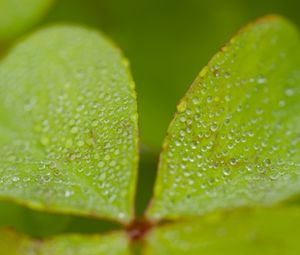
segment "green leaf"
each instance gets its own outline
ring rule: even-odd
[[[300,192],[300,85],[300,52],[299,35],[294,26],[279,17],[269,16],[246,27],[223,48],[200,73],[178,106],[176,115],[169,127],[161,155],[154,197],[148,213],[151,218],[173,218],[190,215],[200,215],[218,209],[260,205],[267,206]]]
[[[233,255],[237,254],[254,255],[279,255],[284,254],[291,255],[300,253],[299,241],[300,231],[300,209],[296,207],[282,209],[274,208],[266,210],[244,211],[238,211],[226,214],[216,214],[208,215],[203,218],[188,220],[182,222],[160,227],[151,232],[147,238],[147,244],[144,254],[147,255],[153,254],[158,255],[171,255],[184,254],[195,255],[204,254],[208,255],[213,254],[227,254]]]
[[[130,255],[128,239],[125,234],[121,232],[116,232],[103,236],[95,235],[91,236],[77,235],[72,235],[58,236],[50,239],[42,240],[34,240],[22,235],[16,233],[10,230],[0,230],[0,254],[7,255],[75,255],[104,255],[108,254],[115,255]]]
[[[35,209],[59,212],[80,214],[129,221],[133,216],[133,205],[138,156],[136,96],[134,90],[134,84],[128,69],[128,63],[108,40],[96,32],[81,28],[65,26],[49,28],[36,33],[16,47],[1,63],[0,72],[0,197],[21,203]]]
[[[0,40],[7,40],[12,38],[27,29],[43,17],[44,13],[47,11],[54,0],[0,0]]]

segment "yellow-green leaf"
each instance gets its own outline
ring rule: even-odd
[[[40,19],[49,8],[54,0],[0,0],[0,41],[10,39],[27,29]]]
[[[39,31],[17,45],[7,57],[0,63],[0,198],[16,201],[36,209],[66,213],[73,213],[129,221],[133,216],[133,205],[137,166],[137,123],[136,100],[133,81],[128,70],[128,63],[111,43],[97,32],[77,27],[59,26]]]
[[[130,253],[129,243],[125,234],[121,232],[117,232],[102,236],[98,235],[88,236],[90,235],[71,235],[59,236],[44,240],[35,240],[23,235],[14,232],[10,230],[0,230],[0,254],[3,255],[108,255],[106,254],[115,255],[129,255]]]
[[[228,255],[254,255],[296,255],[300,253],[299,241],[300,231],[300,208],[273,208],[270,210],[240,211],[224,214],[215,214],[206,216],[202,218],[184,221],[160,227],[149,234],[145,250],[144,255],[177,255],[181,254],[198,255],[202,254],[209,255],[217,255],[221,254]]]
[[[293,25],[281,18],[271,16],[259,20],[245,28],[220,51],[200,73],[178,106],[176,115],[169,127],[161,155],[157,183],[156,181],[154,198],[148,212],[149,216],[154,219],[173,218],[190,215],[199,215],[219,209],[258,205],[269,206],[300,191],[300,49],[299,33]]]

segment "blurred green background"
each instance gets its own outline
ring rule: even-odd
[[[151,193],[152,185],[155,175],[157,156],[168,125],[176,109],[176,105],[200,70],[218,50],[242,26],[260,16],[276,13],[285,16],[300,27],[300,0],[187,0],[181,1],[175,0],[56,0],[43,13],[43,17],[38,17],[39,21],[31,22],[30,27],[26,27],[13,39],[0,41],[2,48],[13,43],[15,39],[25,35],[35,29],[54,23],[64,23],[77,24],[94,28],[102,31],[115,41],[130,61],[138,95],[138,102],[140,121],[140,130],[142,154],[140,181],[138,196],[138,212],[141,213]],[[42,220],[38,223],[32,222],[30,226],[23,226],[22,229],[38,228],[43,228]],[[1,224],[8,222],[8,216],[3,216],[5,211],[3,208],[0,213],[3,220]]]

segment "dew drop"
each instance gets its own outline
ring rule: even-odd
[[[260,115],[264,113],[262,112],[264,112],[262,108],[256,108],[256,111],[255,111],[257,115]]]
[[[208,102],[206,103],[210,103],[214,100],[213,99],[210,95],[209,97],[207,97],[206,101]]]
[[[73,126],[70,131],[73,135],[74,134],[78,132],[79,130],[77,126]]]
[[[112,167],[116,166],[117,162],[114,160],[112,160],[109,164],[110,167]]]
[[[17,182],[21,179],[17,176],[14,176],[12,179],[13,182]]]
[[[284,100],[280,100],[278,104],[280,107],[284,107],[286,103],[285,102]]]
[[[84,141],[83,140],[79,140],[77,143],[78,146],[80,147],[84,146]]]
[[[256,79],[256,81],[258,84],[262,84],[266,83],[267,80],[266,77],[265,77],[262,75],[258,75]]]
[[[98,162],[98,167],[102,168],[103,166],[104,168],[105,164],[103,161],[99,161],[101,162]]]
[[[67,197],[67,198],[73,195],[73,191],[67,190],[65,192],[65,197]]]
[[[230,102],[231,98],[231,96],[230,95],[226,95],[225,97],[225,101],[228,102]]]
[[[290,88],[286,89],[285,92],[286,96],[290,96],[289,97],[294,95],[294,90]]]
[[[214,124],[210,126],[210,129],[212,132],[216,132],[218,128],[219,127],[215,124]]]
[[[230,169],[224,169],[223,172],[224,177],[225,176],[229,176],[231,172],[230,173]]]
[[[198,97],[194,97],[192,100],[193,104],[198,105],[200,103],[200,99]]]
[[[106,173],[102,173],[99,178],[100,181],[104,181],[106,178]]]
[[[237,161],[235,158],[231,158],[230,161],[231,166],[232,165],[236,165]]]

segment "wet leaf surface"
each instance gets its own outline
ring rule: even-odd
[[[1,62],[0,71],[0,193],[0,198],[15,201],[35,209],[64,213],[79,214],[115,219],[121,221],[128,221],[132,218],[137,166],[137,123],[136,100],[133,81],[128,70],[128,63],[111,43],[97,32],[77,27],[52,27],[36,33],[16,46],[8,56]]]
[[[169,127],[161,155],[158,177],[155,187],[155,193],[148,214],[152,219],[171,218],[203,214],[211,211],[242,206],[268,206],[300,192],[299,158],[300,146],[300,52],[299,34],[292,24],[279,17],[269,16],[246,27],[223,48],[200,73],[178,106],[176,115]]]

